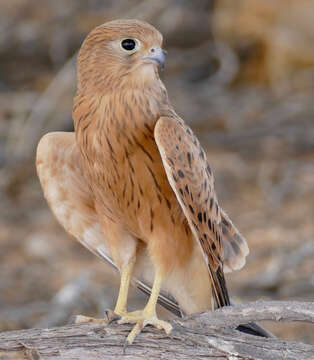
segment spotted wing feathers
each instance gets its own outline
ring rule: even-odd
[[[241,269],[245,265],[246,257],[249,253],[249,249],[246,241],[237,229],[229,218],[227,214],[220,207],[221,215],[221,221],[220,226],[222,230],[223,245],[224,253],[224,272],[227,273],[232,271]]]
[[[155,128],[155,139],[160,152],[170,185],[174,191],[195,237],[201,246],[205,260],[208,265],[209,274],[213,285],[213,293],[215,302],[218,307],[230,304],[224,277],[223,267],[225,263],[227,270],[236,268],[236,265],[232,263],[231,258],[235,258],[235,252],[233,247],[229,243],[232,237],[236,232],[231,222],[224,212],[219,207],[214,189],[214,178],[205,154],[197,139],[189,127],[178,117],[161,117],[158,121]],[[228,244],[224,244],[223,235],[223,231],[230,239],[226,238]],[[225,259],[224,252],[225,248],[227,257]]]

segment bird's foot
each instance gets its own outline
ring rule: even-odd
[[[109,309],[105,310],[105,318],[97,318],[89,317],[82,315],[78,315],[75,317],[74,322],[75,324],[84,323],[103,323],[104,325],[108,325],[115,321],[117,321],[121,319],[122,317],[121,315]]]
[[[105,325],[108,325],[115,321],[119,324],[135,324],[135,325],[127,337],[125,343],[124,348],[124,352],[128,345],[131,345],[136,337],[142,330],[146,325],[150,325],[155,327],[158,329],[165,329],[166,334],[170,334],[172,328],[171,324],[163,320],[158,319],[155,312],[151,313],[152,312],[143,310],[141,311],[126,312],[122,312],[119,314],[111,310],[105,310],[106,318],[101,319],[89,317],[82,315],[77,315],[74,322],[77,324],[80,323],[101,323]]]
[[[129,334],[126,340],[125,344],[124,349],[129,345],[131,345],[136,337],[146,325],[151,325],[159,329],[165,329],[166,334],[170,334],[172,328],[171,324],[163,320],[158,319],[155,313],[152,314],[144,310],[142,311],[136,311],[128,313],[122,316],[120,320],[118,320],[118,324],[124,324],[126,323],[135,324],[135,325]]]

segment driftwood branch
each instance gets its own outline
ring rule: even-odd
[[[136,339],[133,345],[128,347],[123,355],[123,343],[132,326],[112,324],[106,327],[101,324],[81,324],[49,329],[34,329],[0,333],[0,359],[62,359],[66,360],[95,359],[116,359],[120,358],[131,359],[198,359],[203,358],[220,360],[225,359],[233,360],[248,359],[252,360],[259,359],[292,360],[296,359],[309,360],[314,360],[314,346],[306,344],[281,340],[274,338],[267,339],[248,335],[239,332],[235,329],[238,325],[252,321],[259,320],[288,321],[301,321],[314,323],[314,303],[288,302],[263,302],[259,301],[195,315],[173,321],[173,331],[169,337],[160,331],[147,326]]]

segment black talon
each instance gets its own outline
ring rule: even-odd
[[[126,355],[126,349],[130,344],[128,340],[127,339],[124,343],[123,348],[123,355]]]
[[[113,310],[107,309],[109,310],[105,310],[105,314],[107,318],[108,321],[108,325],[111,325],[112,323],[121,319],[121,316],[112,311]]]
[[[111,325],[112,323],[121,319],[121,316],[116,314],[116,316],[115,316],[110,319],[108,319],[109,321],[108,320],[108,325]]]

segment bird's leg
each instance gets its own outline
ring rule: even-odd
[[[164,329],[168,335],[171,331],[173,326],[167,322],[157,318],[156,309],[157,302],[163,278],[161,272],[157,270],[155,276],[151,294],[145,308],[141,311],[127,312],[126,306],[129,286],[132,272],[135,261],[134,257],[121,271],[121,280],[119,294],[114,311],[107,311],[107,319],[96,319],[80,315],[76,317],[76,323],[87,322],[102,322],[109,323],[117,319],[119,324],[130,323],[135,324],[135,325],[129,334],[126,340],[126,345],[132,344],[135,338],[146,325],[152,325],[159,329]]]
[[[123,316],[127,316],[127,300],[130,282],[132,272],[135,262],[135,256],[133,256],[126,265],[122,267],[121,272],[120,288],[117,300],[114,311],[110,310],[106,310],[106,319],[100,319],[88,317],[81,315],[76,316],[75,323],[90,322],[105,322],[110,323],[113,321],[121,319]]]
[[[117,323],[134,323],[136,324],[131,331],[128,336],[126,340],[126,345],[132,344],[135,338],[141,331],[146,325],[150,325],[154,326],[159,329],[164,329],[167,334],[171,333],[172,327],[168,322],[158,319],[156,313],[156,306],[163,278],[160,271],[156,271],[153,285],[151,294],[149,299],[145,307],[142,311],[129,313],[122,317]]]
[[[135,262],[135,256],[134,258],[133,256],[127,264],[127,265],[122,268],[121,273],[120,287],[118,296],[114,311],[117,315],[124,316],[127,312],[127,300],[130,282],[131,276]]]

